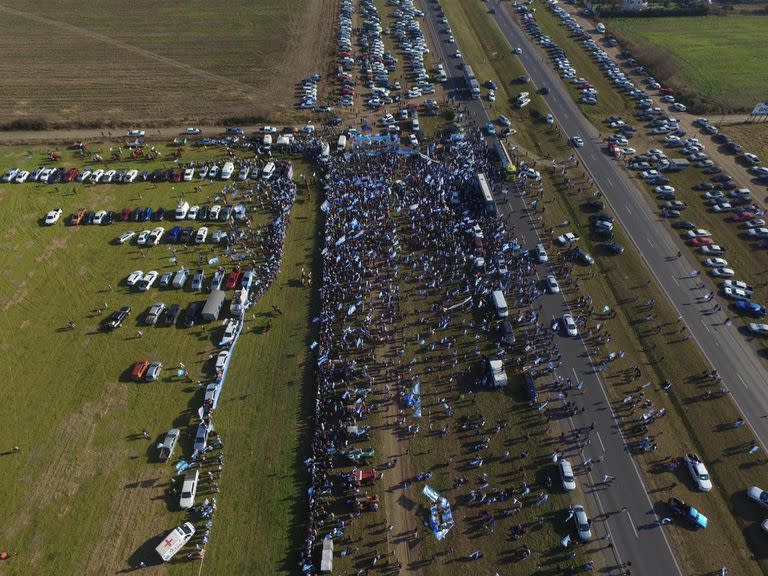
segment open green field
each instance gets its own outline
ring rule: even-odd
[[[744,111],[751,110],[756,103],[766,98],[765,86],[768,81],[768,64],[764,59],[765,37],[768,17],[755,15],[740,15],[725,17],[713,16],[699,17],[641,18],[611,19],[609,27],[633,53],[656,76],[685,96],[684,101],[705,110]]]
[[[4,362],[0,363],[0,389],[4,398],[0,412],[6,428],[0,448],[3,481],[0,494],[5,509],[0,538],[14,559],[2,565],[4,574],[109,574],[151,557],[150,551],[165,533],[188,517],[167,493],[173,474],[173,464],[156,463],[154,446],[169,428],[180,427],[183,438],[171,462],[191,453],[191,439],[202,398],[195,382],[208,382],[212,373],[210,357],[221,334],[221,321],[187,328],[143,326],[144,312],[155,301],[185,305],[206,297],[186,290],[153,289],[143,294],[128,289],[123,281],[132,270],[176,271],[180,266],[205,269],[208,280],[216,267],[198,263],[215,256],[229,269],[233,265],[222,249],[209,243],[199,247],[176,245],[176,263],[167,243],[141,251],[134,244],[116,245],[111,241],[127,229],[142,230],[143,224],[117,222],[110,226],[64,226],[64,220],[76,208],[120,210],[124,206],[174,207],[182,193],[192,203],[213,203],[223,184],[206,182],[196,193],[194,183],[108,186],[19,184],[0,186],[0,234],[3,238],[0,314]],[[317,194],[311,201],[303,188],[292,211],[282,269],[273,286],[249,313],[216,414],[216,426],[225,446],[217,510],[202,574],[293,574],[304,510],[303,472],[299,465],[304,456],[305,386],[312,378],[305,366],[311,314],[310,290],[299,283],[300,269],[312,270],[317,221]],[[127,378],[131,364],[141,357],[162,360],[166,366],[158,382],[137,384]],[[31,168],[44,163],[44,151],[8,148],[0,151],[1,164]],[[100,322],[112,311],[126,304],[134,309],[123,326],[110,334],[99,331]],[[189,574],[193,567],[182,558],[170,565],[150,569],[150,573]],[[40,226],[39,219],[54,206],[65,210],[61,222],[51,227]],[[217,150],[192,150],[184,160],[224,158]],[[256,202],[252,220],[255,230],[272,219]],[[83,165],[72,151],[64,151],[60,165]],[[184,362],[193,382],[176,376],[177,363]],[[154,168],[164,164],[127,161],[122,166]],[[210,494],[210,486],[202,480],[198,500]],[[310,169],[296,163],[297,175]],[[150,440],[142,438],[142,429],[149,430]]]
[[[291,111],[296,102],[293,90],[295,83],[315,71],[325,74],[335,10],[333,2],[310,2],[306,0],[221,1],[195,2],[139,0],[129,3],[112,0],[97,3],[80,1],[66,3],[50,0],[30,4],[19,0],[10,0],[0,5],[0,49],[4,55],[4,103],[0,116],[0,127],[16,120],[39,120],[58,126],[129,124],[158,125],[214,122],[229,118],[275,117]]]

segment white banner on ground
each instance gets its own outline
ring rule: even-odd
[[[751,114],[756,116],[759,115],[768,115],[768,101],[764,102],[760,102],[756,104]]]

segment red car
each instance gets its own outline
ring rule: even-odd
[[[744,222],[755,218],[755,214],[751,212],[747,211],[742,211],[744,212],[732,213],[731,220],[735,222]]]
[[[123,208],[120,215],[120,221],[125,222],[129,221],[130,219],[131,213],[131,209],[129,208]]]
[[[140,359],[135,363],[131,372],[131,379],[136,382],[142,381],[145,375],[150,364],[149,360],[145,359]]]
[[[713,240],[709,237],[697,237],[690,240],[691,245],[696,247],[707,246],[713,244]]]
[[[673,90],[669,88],[661,88],[660,90],[659,88],[659,93],[663,95],[671,95],[673,92]]]
[[[183,177],[184,171],[180,169],[173,172],[172,181],[176,183],[177,183],[181,182]]]
[[[234,270],[228,275],[225,281],[225,289],[234,289],[237,285],[243,273],[238,267]]]
[[[76,168],[71,168],[65,175],[62,180],[64,182],[72,182],[76,177],[79,172],[80,171]]]

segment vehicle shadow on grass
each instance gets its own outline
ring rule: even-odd
[[[131,572],[137,569],[142,562],[147,567],[154,566],[158,566],[162,563],[159,558],[155,549],[163,539],[165,535],[157,535],[147,540],[136,550],[129,556],[128,561],[130,567],[115,572],[118,574]]]

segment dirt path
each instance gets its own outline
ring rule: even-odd
[[[387,392],[389,399],[386,405],[386,410],[382,415],[382,429],[379,436],[383,457],[396,462],[395,466],[385,472],[383,479],[385,490],[383,499],[387,527],[394,527],[386,533],[390,551],[394,554],[395,564],[400,561],[403,573],[417,573],[421,571],[412,567],[422,560],[418,554],[419,541],[416,532],[419,526],[415,513],[418,505],[417,500],[418,496],[417,489],[412,485],[404,487],[404,481],[412,479],[415,474],[410,457],[409,443],[405,429],[398,426],[399,406],[397,395],[397,373],[402,369],[397,351],[402,345],[400,337],[396,334],[388,343],[377,348],[376,355],[380,362],[384,363],[380,378],[392,389]]]

